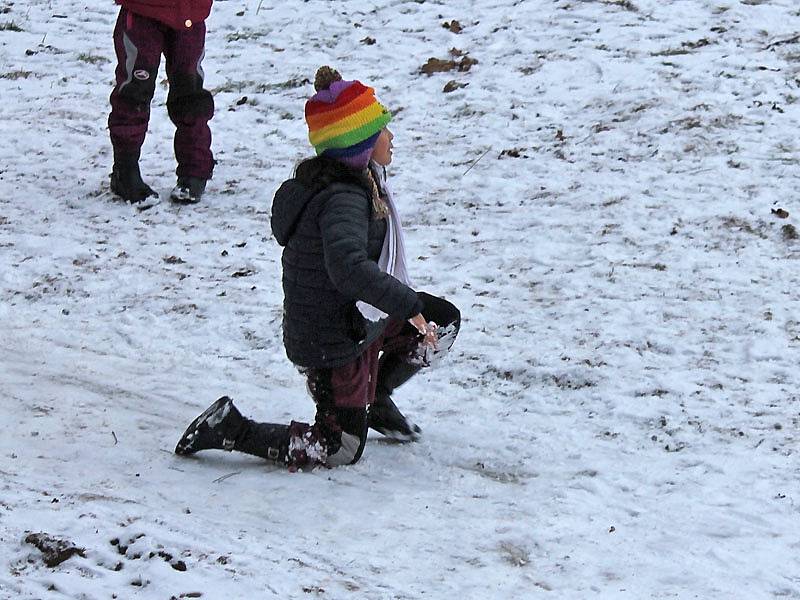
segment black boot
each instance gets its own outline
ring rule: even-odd
[[[181,455],[191,455],[200,450],[211,449],[234,450],[282,463],[287,462],[289,443],[289,426],[255,422],[242,416],[229,397],[223,395],[191,423],[176,446],[175,453]]]
[[[190,455],[198,451],[208,449],[216,449],[233,450],[237,438],[242,432],[245,427],[245,419],[234,405],[229,397],[223,396],[216,401],[202,413],[189,425],[176,446],[175,453],[181,455]]]
[[[146,208],[153,205],[158,198],[158,194],[142,180],[138,162],[139,155],[119,153],[115,152],[113,169],[110,178],[110,185],[112,192],[124,200],[133,204],[137,204],[141,208]]]
[[[181,204],[191,204],[198,203],[201,199],[206,187],[206,179],[189,176],[190,177],[183,176],[178,177],[177,184],[170,194],[170,198],[173,202]]]
[[[396,354],[383,354],[379,366],[375,401],[370,405],[368,413],[368,426],[386,436],[399,441],[415,441],[420,437],[421,429],[402,414],[391,399],[391,395],[395,389],[403,384],[421,369],[420,365],[409,363],[404,356]]]
[[[290,430],[289,426],[269,423],[259,423],[246,419],[246,427],[235,441],[233,450],[266,459],[281,464],[289,464]]]
[[[421,432],[420,428],[402,414],[390,398],[395,389],[405,383],[422,368],[431,366],[437,359],[446,354],[452,346],[460,328],[460,313],[456,307],[446,300],[423,292],[418,293],[424,304],[423,315],[427,320],[440,324],[436,331],[437,345],[435,350],[422,343],[422,337],[411,330],[408,347],[385,353],[380,359],[375,402],[369,407],[368,420],[369,427],[387,436],[400,441],[413,441],[419,439]]]
[[[421,434],[421,429],[401,413],[388,394],[377,394],[375,401],[370,405],[368,413],[368,423],[369,427],[396,441],[407,442],[418,440]]]

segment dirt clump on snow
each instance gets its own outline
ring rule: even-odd
[[[25,543],[35,546],[42,554],[42,560],[47,567],[53,568],[64,562],[75,555],[85,557],[85,549],[77,546],[68,540],[51,535],[43,532],[31,533],[25,537]]]

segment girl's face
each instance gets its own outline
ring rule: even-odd
[[[371,157],[377,164],[386,167],[392,162],[392,141],[394,136],[388,128],[384,128],[379,135],[373,150]]]

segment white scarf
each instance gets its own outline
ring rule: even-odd
[[[384,193],[384,197],[389,213],[387,217],[387,230],[378,263],[380,270],[394,277],[407,286],[411,286],[410,279],[406,265],[406,256],[402,224],[390,189],[386,180],[385,171],[381,166],[371,170],[376,177],[376,182],[380,191]],[[359,301],[356,306],[363,316],[370,321],[377,321],[388,316],[385,312],[367,303]]]

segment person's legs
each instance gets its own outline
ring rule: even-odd
[[[395,390],[407,381],[423,368],[430,366],[432,360],[445,354],[453,344],[460,328],[460,313],[454,305],[447,301],[423,292],[418,293],[425,305],[422,313],[427,321],[437,323],[440,334],[439,348],[432,352],[420,346],[420,335],[409,323],[393,323],[388,327],[382,343],[382,353],[377,371],[374,401],[370,407],[368,422],[370,427],[389,437],[402,441],[410,441],[418,438],[421,430],[398,410],[391,397]]]
[[[417,438],[420,430],[406,419],[391,400],[390,394],[422,368],[430,365],[429,357],[419,357],[420,338],[415,329],[403,322],[392,322],[381,336],[354,361],[336,368],[302,369],[317,410],[314,423],[293,422],[289,425],[258,423],[243,417],[227,397],[220,398],[190,424],[175,449],[176,454],[189,455],[204,449],[236,450],[285,464],[292,469],[321,465],[334,466],[356,463],[362,455],[369,426],[395,439],[407,440]],[[445,336],[440,339],[439,354],[447,353],[460,329],[460,314],[457,308],[445,300],[422,293],[426,307],[423,313],[427,320],[436,322]]]
[[[374,378],[370,376],[377,368],[378,343],[374,343],[354,361],[340,367],[319,369],[305,369],[309,391],[317,406],[315,421],[313,425],[307,427],[304,439],[311,442],[310,446],[314,452],[314,441],[323,449],[323,456],[309,457],[330,466],[356,463],[362,455],[367,435],[367,406],[374,392]]]
[[[205,35],[206,30],[204,21],[182,31],[170,31],[165,44],[166,68],[169,81],[169,89],[167,103],[168,113],[176,128],[174,143],[175,156],[178,163],[176,173],[180,183],[192,178],[203,182],[212,177],[214,162],[211,150],[211,133],[208,123],[214,114],[214,106],[212,94],[203,88],[204,75],[201,64],[204,55]],[[199,195],[185,201],[197,201],[203,190],[199,190]]]
[[[242,416],[228,397],[220,398],[190,424],[176,446],[175,454],[190,455],[202,450],[211,449],[234,450],[257,456],[287,465],[290,469],[311,468],[318,465],[335,466],[355,463],[360,459],[367,437],[367,405],[371,391],[370,371],[376,368],[378,346],[374,345],[354,361],[341,367],[321,369],[302,369],[303,374],[307,377],[308,388],[317,408],[314,424],[293,421],[289,426],[256,422]]]
[[[163,27],[153,20],[136,15],[121,7],[113,37],[118,64],[115,71],[116,83],[110,97],[111,110],[108,121],[108,125],[114,154],[114,166],[111,178],[112,190],[127,201],[139,202],[150,196],[156,196],[155,192],[141,180],[138,163],[150,116],[150,105],[154,92],[164,37]]]
[[[368,426],[382,434],[398,441],[413,441],[418,439],[422,430],[403,414],[396,406],[391,398],[391,393],[420,369],[418,365],[410,364],[407,359],[417,347],[420,339],[416,330],[406,322],[393,321],[389,323],[380,341],[381,351],[380,358],[372,375],[373,387],[370,405],[368,409]]]

